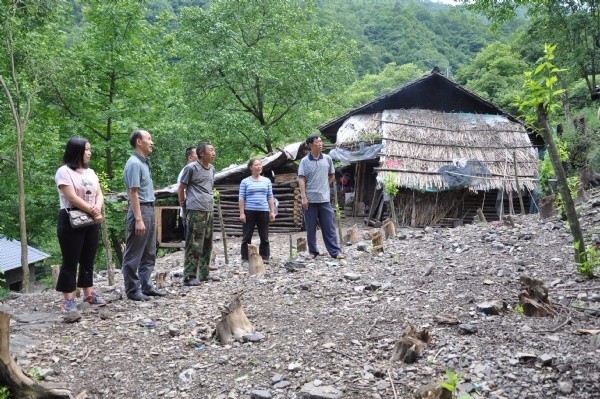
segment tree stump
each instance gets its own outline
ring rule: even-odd
[[[71,392],[65,389],[53,388],[46,387],[40,382],[34,380],[25,374],[15,362],[10,353],[9,348],[10,326],[10,317],[7,313],[0,311],[0,383],[9,387],[12,398],[17,398],[32,399],[37,398],[58,398],[73,399],[74,397]]]
[[[539,210],[539,214],[541,219],[545,219],[553,216],[557,213],[554,207],[554,201],[555,197],[554,193],[540,198],[538,206]]]
[[[372,234],[372,252],[375,253],[382,253],[384,252],[383,239],[383,235],[382,231],[378,230]]]
[[[358,226],[357,224],[356,224],[347,230],[344,238],[344,242],[348,245],[349,244],[354,244],[358,242],[360,240]]]
[[[380,229],[374,229],[367,231],[363,232],[363,239],[368,240],[372,240],[374,235],[375,235],[382,232],[381,231]]]
[[[298,253],[307,251],[307,245],[306,238],[304,237],[298,237],[297,240],[296,249]]]
[[[453,395],[451,391],[443,387],[437,382],[432,382],[418,389],[415,393],[414,399],[452,399]]]
[[[431,336],[428,328],[424,328],[419,331],[412,325],[409,324],[405,329],[401,337],[394,346],[391,357],[391,362],[395,362],[401,360],[406,363],[414,363],[422,354],[423,349],[431,342]]]
[[[382,228],[385,234],[385,238],[388,239],[392,237],[395,237],[396,233],[396,229],[395,224],[392,219],[385,219],[382,225]]]
[[[166,282],[167,272],[157,272],[156,275],[155,279],[156,281],[156,287],[159,289],[164,289],[166,285],[165,280]]]
[[[504,218],[504,225],[509,226],[514,228],[516,225],[513,216],[509,215],[506,215]]]
[[[532,317],[543,317],[553,315],[554,312],[548,299],[548,290],[544,285],[543,281],[527,276],[520,276],[521,290],[519,294],[519,304],[523,307],[524,315]]]
[[[223,307],[221,319],[218,323],[215,332],[212,334],[217,337],[222,344],[228,344],[235,340],[242,340],[243,335],[252,333],[256,330],[245,314],[241,301],[241,297],[242,293],[239,294],[235,294],[229,305]]]
[[[584,185],[582,182],[578,182],[576,186],[577,190],[577,196],[575,200],[574,200],[576,205],[584,204],[585,203],[589,200],[589,196],[585,190]]]
[[[581,169],[580,176],[580,181],[583,185],[584,188],[588,188],[594,186],[600,186],[600,174],[596,173],[592,168],[592,166],[588,164]]]
[[[248,244],[249,264],[249,275],[261,275],[265,273],[265,266],[262,258],[259,254],[258,247],[252,244]]]

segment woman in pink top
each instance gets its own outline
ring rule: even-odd
[[[98,224],[102,222],[102,215],[101,211],[104,199],[97,176],[88,166],[91,155],[91,145],[85,138],[73,137],[67,143],[63,157],[63,165],[56,171],[55,180],[59,194],[60,204],[60,210],[57,223],[57,233],[62,255],[62,264],[56,286],[56,290],[63,293],[63,301],[61,309],[64,313],[78,309],[72,295],[78,286],[83,289],[84,301],[94,305],[106,305],[104,299],[95,293],[93,287],[93,271],[98,242],[99,229]],[[78,209],[88,213],[93,216],[97,224],[75,229],[70,226],[68,211],[73,209]]]

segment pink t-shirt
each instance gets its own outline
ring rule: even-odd
[[[88,204],[93,205],[95,200],[96,195],[99,188],[99,181],[97,176],[93,170],[89,168],[79,171],[75,171],[64,165],[57,170],[55,177],[56,185],[59,193],[60,205],[60,209],[71,208],[74,206],[65,198],[63,191],[58,188],[61,185],[65,185],[74,186],[77,196],[85,200]]]

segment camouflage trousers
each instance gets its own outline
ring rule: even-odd
[[[202,280],[208,279],[209,273],[209,265],[211,260],[213,240],[213,212],[192,210],[188,210],[186,215],[187,233],[185,243],[184,279],[191,279],[196,277]]]

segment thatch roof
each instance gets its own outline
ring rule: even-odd
[[[338,146],[347,146],[368,136],[374,139],[379,135],[383,145],[377,179],[381,182],[391,178],[400,186],[426,191],[438,191],[464,187],[474,191],[496,189],[516,190],[514,156],[520,186],[533,190],[536,184],[538,153],[533,146],[523,125],[500,115],[484,115],[457,113],[447,113],[418,109],[396,109],[368,115],[357,115],[348,119],[338,133]]]
[[[342,115],[319,126],[318,129],[333,143],[337,143],[340,139],[338,131],[343,124],[351,117],[358,115],[369,115],[379,113],[391,109],[422,109],[448,113],[461,113],[503,115],[511,122],[520,122],[516,118],[480,96],[439,73],[435,68],[431,73],[408,83],[363,105],[355,108]],[[536,145],[544,144],[540,137],[530,133],[530,140]]]

